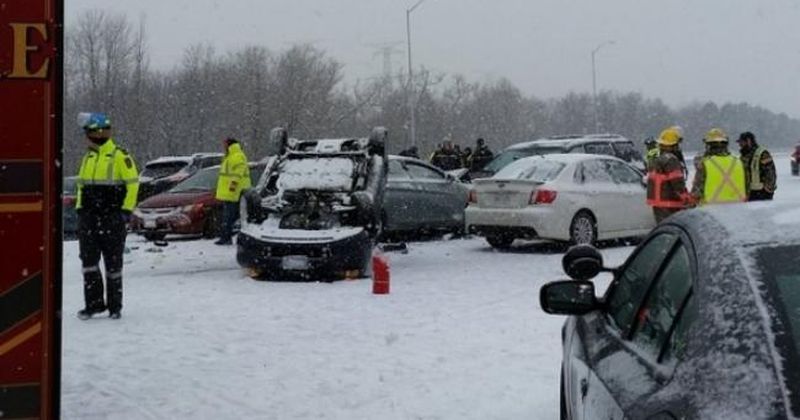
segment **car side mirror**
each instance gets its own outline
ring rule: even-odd
[[[540,289],[540,305],[547,314],[568,315],[582,315],[600,308],[600,304],[595,295],[595,291],[593,283],[586,281],[577,281],[568,280],[564,281],[557,281],[546,284]]]
[[[569,249],[562,259],[562,266],[565,273],[572,279],[582,281],[591,279],[597,276],[602,271],[604,271],[602,255],[592,245],[575,245]]]

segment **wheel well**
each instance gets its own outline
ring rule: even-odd
[[[582,208],[575,213],[572,220],[574,220],[579,214],[584,213],[588,214],[593,220],[596,225],[597,221],[597,218],[593,213],[592,211],[586,208]]]

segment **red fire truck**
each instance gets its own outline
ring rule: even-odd
[[[2,252],[0,256],[0,419],[26,418],[52,419],[59,417],[59,395],[61,270],[60,181],[62,62],[63,2],[58,0],[27,0],[23,1],[0,1],[0,243]]]

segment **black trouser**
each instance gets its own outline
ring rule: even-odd
[[[222,216],[221,220],[222,224],[220,231],[220,239],[225,240],[231,240],[233,233],[233,228],[236,221],[239,217],[239,202],[232,202],[222,201]]]
[[[757,201],[772,200],[774,193],[768,192],[764,190],[750,190],[748,201]]]
[[[103,213],[93,213],[83,210],[80,215],[79,222],[79,246],[84,278],[84,293],[86,308],[90,310],[101,310],[107,306],[110,312],[119,312],[122,308],[122,273],[126,234],[126,225],[121,212]],[[107,298],[104,304],[103,291],[103,277],[100,270],[99,263],[101,255],[105,264]]]

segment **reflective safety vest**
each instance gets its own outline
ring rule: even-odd
[[[234,202],[238,202],[243,191],[244,190],[251,187],[250,173],[247,158],[238,143],[234,143],[229,146],[221,166],[218,178],[215,198],[220,201]]]
[[[684,178],[683,171],[679,169],[666,173],[662,173],[651,170],[648,174],[648,193],[646,203],[650,206],[660,208],[686,208],[687,192],[683,191],[674,196],[666,196],[664,186],[667,184]]]
[[[760,146],[758,146],[750,162],[750,175],[749,186],[751,191],[759,191],[765,189],[761,179],[760,174],[760,164],[762,157],[763,153],[766,152],[766,149]]]
[[[94,150],[92,149],[83,157],[78,174],[77,184],[78,190],[76,201],[76,209],[86,208],[103,212],[108,212],[122,210],[132,211],[136,205],[139,186],[139,175],[133,158],[123,149],[117,147],[111,138]]]
[[[747,201],[744,167],[740,159],[731,155],[722,156],[716,155],[705,157],[703,163],[705,171],[705,182],[703,194],[702,204],[716,204],[742,202]]]

